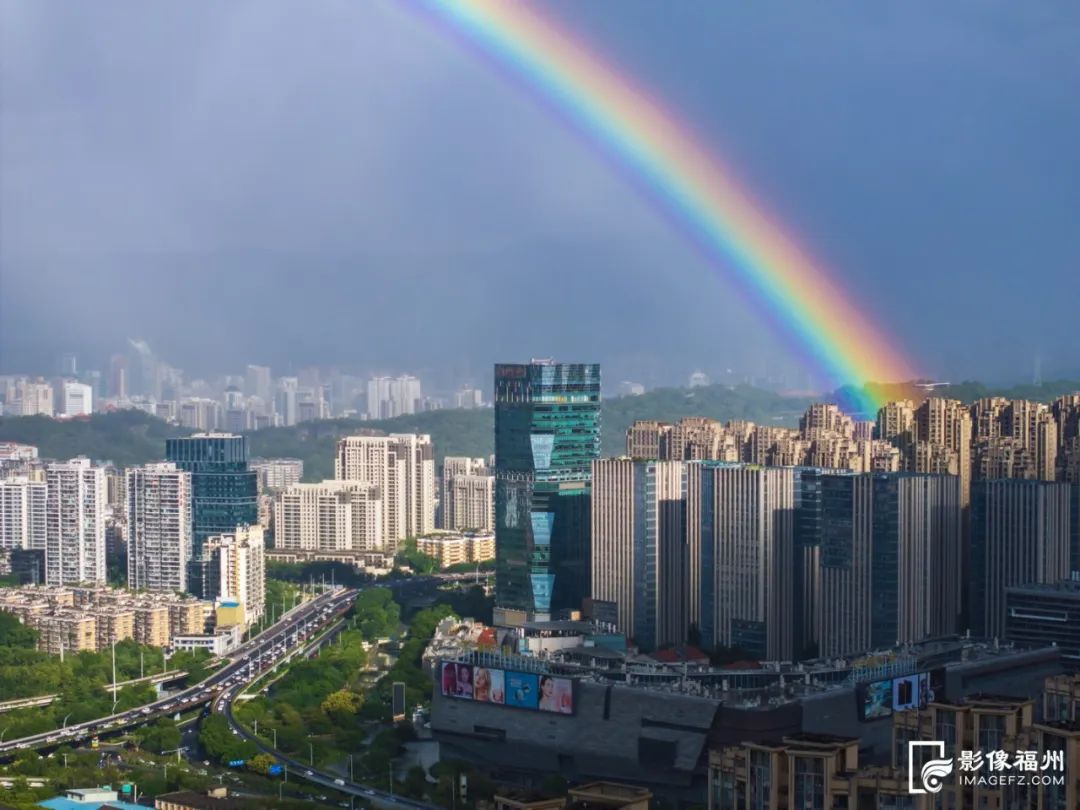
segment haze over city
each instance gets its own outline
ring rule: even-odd
[[[194,374],[221,373],[258,361],[284,371],[314,364],[486,379],[495,359],[544,355],[596,358],[613,378],[677,384],[696,368],[737,369],[806,389],[816,384],[723,267],[702,258],[604,154],[531,92],[471,51],[410,4],[321,3],[316,7],[260,1],[216,7],[4,2],[0,50],[4,115],[0,127],[0,372],[48,372],[60,352],[75,351],[98,367],[130,337],[145,338],[162,357]],[[928,378],[1023,381],[1078,371],[1072,343],[1080,254],[1074,223],[1080,185],[1080,112],[1071,99],[1080,79],[1076,49],[1080,11],[1071,3],[909,3],[882,8],[840,3],[670,6],[644,2],[588,5],[554,1],[545,7],[696,130],[788,234],[796,236]]]

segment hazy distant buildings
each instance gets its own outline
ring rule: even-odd
[[[192,474],[179,469],[171,462],[128,468],[126,475],[128,543],[128,587],[137,590],[168,591],[182,592],[187,590],[188,566],[192,556]]]
[[[42,481],[36,481],[24,476],[0,479],[0,549],[13,550],[42,550],[46,549],[47,509],[47,485]]]
[[[551,361],[534,361],[528,364],[497,364],[495,370],[496,539],[497,559],[496,588],[496,623],[518,624],[529,619],[545,619],[565,609],[579,609],[590,585],[589,547],[591,463],[600,453],[600,367],[595,364],[564,364]]]
[[[278,379],[275,409],[279,425],[286,426],[293,426],[299,421],[298,398],[299,380],[295,377],[282,377]]]
[[[967,577],[970,597],[969,619],[972,632],[978,636],[999,637],[1005,632],[1005,592],[1008,587],[1058,582],[1067,578],[1070,570],[1070,548],[1072,540],[1072,493],[1068,484],[1023,480],[975,481],[972,496],[971,562]]]
[[[249,467],[258,477],[260,491],[281,489],[300,482],[303,476],[304,464],[303,459],[286,458],[279,458],[263,459],[251,460]]]
[[[422,410],[423,398],[420,380],[414,376],[404,375],[394,378],[386,376],[372,377],[367,383],[367,414],[369,419],[385,419],[413,413]]]
[[[46,468],[47,499],[46,516],[46,583],[50,585],[68,585],[84,583],[104,583],[106,579],[105,537],[106,489],[104,469],[91,464],[90,459],[78,458],[67,462],[50,464]]]
[[[646,650],[686,642],[689,628],[689,558],[686,542],[686,464],[676,461],[650,461],[621,458],[596,460],[592,464],[591,554],[592,565],[591,598],[613,604],[619,630]]]
[[[244,393],[249,397],[257,397],[263,404],[271,402],[272,390],[271,368],[265,366],[249,365],[245,369],[244,384]]]
[[[4,414],[11,416],[33,416],[38,415],[52,417],[55,413],[53,387],[43,380],[33,380],[22,378],[15,381],[14,385],[9,387],[5,394]]]
[[[294,484],[276,493],[274,503],[274,548],[279,549],[310,551],[380,551],[385,548],[386,536],[383,525],[384,507],[379,486],[365,481],[330,480],[319,483]]]
[[[481,390],[466,386],[454,393],[453,404],[455,408],[464,409],[471,409],[485,407]]]
[[[65,381],[61,384],[62,396],[62,408],[60,414],[66,418],[88,416],[93,413],[93,388],[89,385],[72,381]]]

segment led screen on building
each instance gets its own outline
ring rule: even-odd
[[[572,679],[533,673],[526,673],[453,662],[442,662],[440,672],[441,692],[443,696],[567,715],[574,714],[574,692]]]

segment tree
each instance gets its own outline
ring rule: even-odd
[[[32,649],[36,646],[38,638],[37,631],[23,625],[15,615],[7,612],[0,612],[0,647]]]
[[[265,753],[260,753],[251,758],[247,764],[248,769],[254,772],[265,776],[268,775],[271,767],[278,763],[276,758],[269,754]]]
[[[230,725],[223,715],[212,714],[203,721],[199,736],[200,743],[209,756],[221,763],[236,759],[248,759],[256,753],[255,745],[231,733]]]
[[[180,747],[182,737],[173,720],[167,717],[162,717],[150,725],[140,728],[135,735],[139,742],[140,747],[153,753],[160,754],[166,751],[173,751]]]
[[[338,722],[354,715],[358,712],[363,702],[362,695],[346,689],[342,689],[331,693],[323,700],[320,708],[326,714],[330,716]]]

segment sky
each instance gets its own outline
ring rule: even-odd
[[[144,337],[165,360],[199,375],[264,363],[281,372],[310,365],[488,380],[491,363],[540,356],[605,364],[605,379],[678,382],[696,368],[780,377],[793,389],[816,385],[723,267],[705,261],[593,144],[522,85],[435,25],[411,2],[233,0],[219,3],[0,0],[0,372],[49,371],[60,352],[77,351],[84,365],[100,365],[130,337]],[[1080,374],[1080,158],[1080,6],[1071,0],[750,3],[560,2],[541,3],[546,11],[679,114],[868,313],[925,376],[938,379],[1029,380],[1039,356],[1043,375]]]

